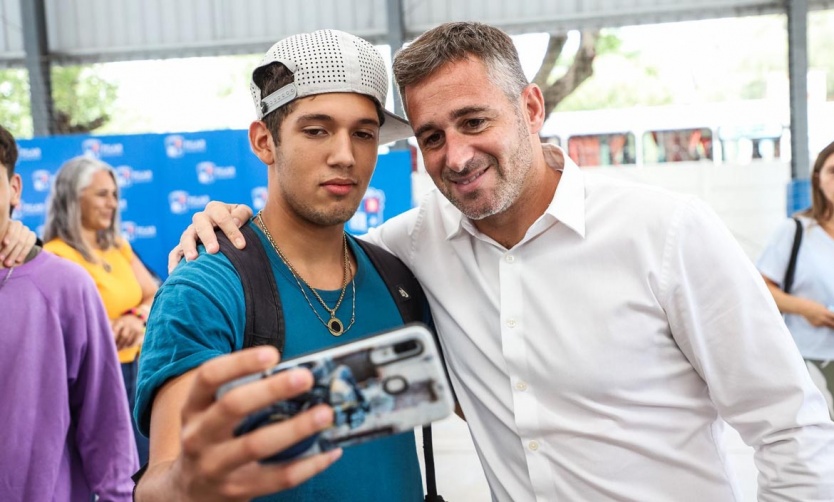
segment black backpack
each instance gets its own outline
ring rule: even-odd
[[[282,352],[285,344],[285,326],[282,305],[267,254],[250,222],[240,228],[247,244],[244,249],[237,249],[220,229],[216,231],[221,252],[230,260],[239,275],[244,292],[246,316],[243,348],[265,345],[272,345]],[[404,323],[423,322],[426,298],[422,288],[410,270],[395,256],[376,245],[357,239],[357,244],[362,248],[385,283],[396,304]],[[444,502],[443,497],[437,494],[433,454],[431,426],[422,427],[427,493],[425,502]]]

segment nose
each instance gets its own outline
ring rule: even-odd
[[[473,157],[474,150],[470,144],[467,136],[454,132],[446,133],[446,166],[450,169],[456,172],[460,172],[464,170],[467,164]]]
[[[354,166],[355,160],[353,145],[351,139],[351,135],[349,131],[339,131],[334,133],[330,142],[330,152],[328,158],[328,164],[333,167],[340,167],[344,168]]]

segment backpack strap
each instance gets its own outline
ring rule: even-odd
[[[426,323],[426,298],[421,286],[412,273],[403,263],[400,259],[378,246],[360,239],[354,239],[361,249],[365,252],[385,283],[398,308],[404,323],[419,322]]]
[[[220,230],[216,230],[220,250],[230,261],[236,269],[243,287],[246,313],[243,348],[265,345],[271,345],[283,352],[285,341],[285,329],[283,311],[275,280],[267,254],[250,221],[240,229],[247,244],[244,249],[237,249]]]
[[[426,323],[426,309],[427,302],[424,291],[412,273],[400,259],[378,246],[357,238],[357,243],[365,252],[385,283],[400,312],[402,318],[405,323],[416,322]],[[444,498],[437,493],[433,449],[431,424],[422,427],[422,432],[426,479],[426,502],[444,502]],[[437,335],[434,330],[430,329],[434,337],[442,362],[443,358]]]
[[[798,218],[794,217],[793,219],[796,225],[796,227],[793,244],[786,272],[782,284],[782,288],[785,293],[789,294],[793,284],[797,258],[803,235],[803,226],[801,222]]]

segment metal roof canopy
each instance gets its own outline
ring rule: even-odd
[[[308,0],[303,2],[272,0],[60,0],[0,0],[0,66],[23,66],[25,61],[25,32],[33,28],[30,23],[24,23],[21,5],[42,3],[46,34],[45,58],[58,63],[83,63],[198,56],[260,53],[279,39],[292,34],[328,27],[351,32],[376,44],[390,44],[391,10],[401,10],[403,39],[407,40],[440,23],[457,20],[477,20],[497,26],[513,34],[536,32],[559,32],[590,27],[609,27],[748,15],[785,14],[792,0],[526,0],[515,2],[500,0]],[[809,9],[834,8],[834,0],[806,0]]]
[[[307,0],[303,2],[272,0],[41,0],[0,0],[0,67],[25,66],[29,69],[35,135],[50,134],[51,120],[49,64],[107,62],[128,60],[260,53],[282,37],[327,27],[350,32],[377,44],[388,44],[394,47],[445,21],[476,20],[499,27],[512,34],[539,32],[552,33],[584,28],[621,26],[752,15],[781,14],[788,15],[789,63],[791,86],[793,176],[807,179],[808,154],[807,147],[807,124],[795,131],[795,124],[807,115],[807,104],[803,98],[807,71],[807,12],[811,9],[834,8],[834,0],[525,0],[518,2],[503,0]]]

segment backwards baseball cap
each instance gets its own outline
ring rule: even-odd
[[[320,94],[345,92],[362,94],[372,98],[384,115],[384,121],[380,129],[380,145],[413,136],[413,132],[407,120],[385,109],[384,105],[388,90],[388,77],[383,59],[375,47],[363,39],[341,31],[327,29],[288,37],[276,43],[269,49],[253,72],[253,78],[250,85],[258,119],[263,119],[267,114],[299,98]],[[262,93],[254,78],[258,71],[273,63],[282,63],[293,75],[294,81],[279,89],[262,99]]]

